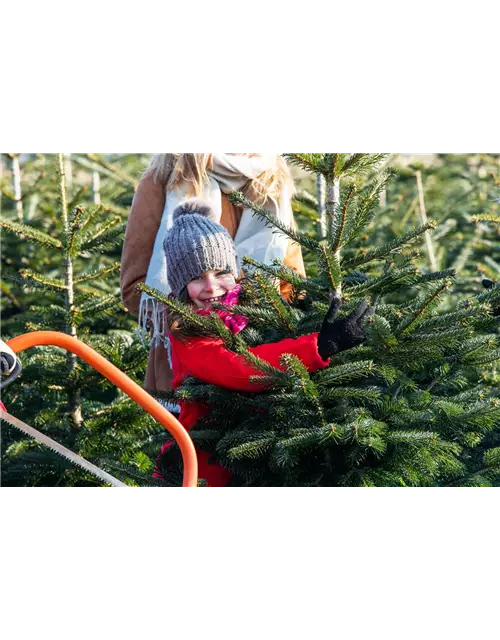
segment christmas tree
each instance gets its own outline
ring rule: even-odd
[[[215,315],[202,318],[181,303],[149,290],[194,328],[222,338],[227,346],[255,367],[255,381],[267,384],[267,390],[259,393],[237,393],[189,378],[174,396],[183,402],[205,400],[213,409],[191,432],[192,438],[233,474],[233,484],[253,486],[397,486],[490,485],[498,482],[500,471],[500,391],[490,383],[500,356],[497,330],[499,319],[492,313],[500,301],[500,289],[496,287],[462,298],[453,292],[456,270],[419,270],[420,253],[415,249],[437,225],[431,220],[414,226],[398,236],[387,235],[375,244],[367,239],[367,231],[379,212],[381,194],[386,190],[393,172],[377,170],[386,158],[381,154],[284,154],[289,161],[324,180],[326,196],[325,216],[321,237],[289,228],[267,211],[253,205],[240,194],[232,194],[233,201],[253,207],[254,213],[301,245],[317,265],[311,278],[302,278],[281,264],[266,266],[246,259],[247,279],[239,306],[225,309],[248,317],[250,324],[242,333],[233,336]],[[283,355],[280,370],[260,360],[248,351],[249,347],[318,331],[334,296],[343,300],[338,317],[345,318],[364,299],[376,309],[368,322],[366,343],[335,355],[329,367],[311,375],[294,355]],[[295,295],[290,303],[280,298],[275,284],[280,279],[292,284]]]
[[[398,167],[397,177],[385,195],[385,203],[376,219],[376,225],[369,231],[375,233],[377,238],[383,237],[386,228],[398,235],[408,222],[428,217],[438,222],[436,231],[427,237],[425,249],[422,253],[421,268],[429,270],[452,268],[456,271],[455,291],[464,292],[479,292],[481,274],[491,278],[498,270],[494,256],[499,255],[500,245],[498,230],[485,223],[498,217],[499,156],[492,154],[437,154],[430,162],[414,161],[403,166],[396,158],[394,165]]]
[[[135,325],[123,308],[118,290],[119,257],[127,212],[134,193],[134,181],[127,172],[138,175],[145,158],[126,158],[117,165],[116,159],[94,155],[66,157],[59,155],[26,156],[21,166],[20,188],[16,197],[9,190],[10,174],[4,170],[2,187],[6,201],[2,215],[2,337],[6,339],[28,331],[43,330],[63,331],[85,342],[138,382],[143,383],[147,352],[134,335]],[[165,429],[97,372],[71,354],[55,347],[37,347],[22,353],[23,373],[4,394],[3,400],[11,413],[130,485],[158,484],[151,480],[154,459]],[[4,424],[2,431],[2,484],[14,486],[67,486],[100,484],[97,479],[41,445]],[[23,205],[21,216],[17,205],[20,192]],[[99,180],[88,171],[99,172]],[[71,185],[65,184],[71,175]]]

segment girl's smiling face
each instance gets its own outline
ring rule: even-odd
[[[213,303],[218,302],[230,291],[235,288],[236,282],[233,274],[229,271],[213,270],[204,272],[197,278],[190,281],[187,285],[187,290],[190,298],[194,305],[199,309],[205,309],[210,307]]]

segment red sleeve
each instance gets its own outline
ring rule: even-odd
[[[227,349],[221,339],[209,338],[191,338],[184,343],[174,338],[172,344],[176,357],[179,361],[184,372],[206,383],[212,384],[238,391],[261,391],[267,388],[263,383],[250,383],[250,376],[263,374],[251,365],[241,356]],[[279,342],[260,345],[249,349],[251,353],[259,357],[275,367],[284,370],[280,363],[280,357],[287,352],[294,355],[300,359],[310,372],[327,367],[331,360],[323,360],[317,351],[317,332],[294,339],[286,339]]]

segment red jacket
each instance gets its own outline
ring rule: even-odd
[[[250,376],[263,375],[242,357],[227,349],[221,339],[202,337],[193,337],[182,342],[171,336],[173,374],[173,388],[177,389],[187,377],[191,376],[203,382],[216,385],[236,391],[257,392],[265,390],[267,386],[261,383],[250,383]],[[279,342],[265,344],[250,348],[250,352],[277,368],[283,369],[280,363],[280,357],[286,352],[298,357],[307,368],[311,372],[327,367],[330,361],[322,359],[317,350],[317,340],[318,334],[314,333],[294,339],[286,339]],[[207,481],[208,486],[227,486],[232,474],[219,465],[208,463],[209,454],[196,447],[199,467],[198,475]],[[188,432],[210,409],[206,405],[199,403],[181,403],[180,421]]]

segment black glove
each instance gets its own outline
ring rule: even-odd
[[[490,289],[495,287],[495,282],[490,279],[486,278],[483,278],[482,281],[482,286],[487,289]]]
[[[339,297],[335,296],[325,317],[318,338],[318,351],[321,357],[325,360],[339,352],[356,346],[365,341],[366,337],[364,330],[363,325],[367,318],[374,312],[374,308],[368,305],[365,301],[361,301],[353,312],[352,312],[345,318],[334,320],[341,306],[341,301]]]
[[[482,283],[483,287],[487,289],[491,289],[495,287],[496,283],[493,281],[487,278],[482,278]],[[497,317],[500,316],[500,306],[498,307],[493,309],[493,316]]]

